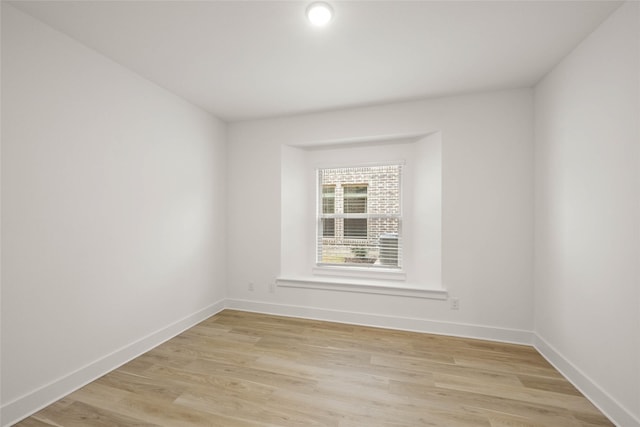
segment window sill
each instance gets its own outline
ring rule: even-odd
[[[441,288],[420,286],[403,283],[397,283],[382,282],[379,280],[367,280],[352,278],[323,277],[299,276],[281,276],[276,279],[277,287],[313,289],[386,295],[443,300],[447,300],[448,296],[447,291]]]
[[[344,278],[355,279],[368,279],[390,281],[406,281],[406,274],[400,268],[392,269],[386,268],[386,269],[371,267],[366,267],[350,266],[348,267],[332,265],[325,265],[319,264],[312,269],[313,276],[329,276],[339,280]]]

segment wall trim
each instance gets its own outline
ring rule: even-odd
[[[529,331],[460,323],[437,321],[424,319],[345,311],[326,309],[304,306],[278,304],[238,299],[227,299],[227,308],[245,311],[309,319],[376,327],[383,328],[435,334],[488,340],[515,344],[532,345],[534,335]]]
[[[1,416],[0,425],[5,426],[10,426],[82,387],[174,337],[193,326],[221,311],[225,308],[225,300],[221,300],[143,337],[138,340],[76,370],[71,373],[3,405],[0,409]]]
[[[281,276],[275,279],[278,287],[327,290],[334,291],[398,296],[444,300],[448,299],[448,292],[444,289],[429,288],[417,286],[411,286],[404,283],[394,283],[390,281],[385,284],[375,283],[370,280],[365,280],[349,278],[329,277]]]
[[[572,363],[555,348],[536,333],[534,333],[534,348],[587,398],[617,426],[632,427],[640,427],[640,420],[636,417],[627,409],[605,391],[594,381],[586,374]]]

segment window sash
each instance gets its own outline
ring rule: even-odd
[[[389,269],[400,269],[402,265],[402,239],[401,186],[402,164],[388,164],[376,166],[318,169],[317,249],[316,263],[320,266],[345,267],[367,267]],[[391,182],[391,197],[389,197],[389,188],[385,186],[382,192],[380,181],[375,181],[381,175]],[[362,172],[363,179],[370,179],[367,183],[343,182],[356,177]],[[338,179],[337,184],[325,182],[324,178],[332,180],[341,175],[343,180]],[[379,208],[380,200],[375,197],[381,197],[386,204],[384,209]]]

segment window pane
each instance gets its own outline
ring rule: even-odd
[[[367,219],[355,218],[344,218],[344,237],[347,238],[366,239],[368,235],[367,228]]]
[[[333,218],[323,218],[321,222],[322,228],[322,236],[325,237],[335,237],[335,219]]]
[[[343,211],[345,213],[367,213],[367,185],[346,185],[343,189],[344,204]]]
[[[331,214],[335,213],[335,185],[323,185],[322,192],[322,213]]]
[[[327,198],[323,198],[323,204],[322,209],[323,213],[327,214],[331,214],[335,213],[335,200],[331,198],[331,199]]]
[[[361,185],[345,185],[344,188],[344,193],[345,197],[355,197],[362,196],[362,195],[366,196],[368,187],[365,183]]]
[[[367,198],[366,197],[362,198],[344,198],[344,213],[366,213],[367,209]]]
[[[381,235],[379,240],[380,244],[379,249],[379,259],[382,265],[394,266],[398,266],[399,252],[399,248],[398,233],[386,233]]]

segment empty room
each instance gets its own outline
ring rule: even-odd
[[[542,427],[640,426],[640,2],[634,1],[92,1],[2,1],[1,6],[1,209],[0,426],[42,427],[103,426]]]

